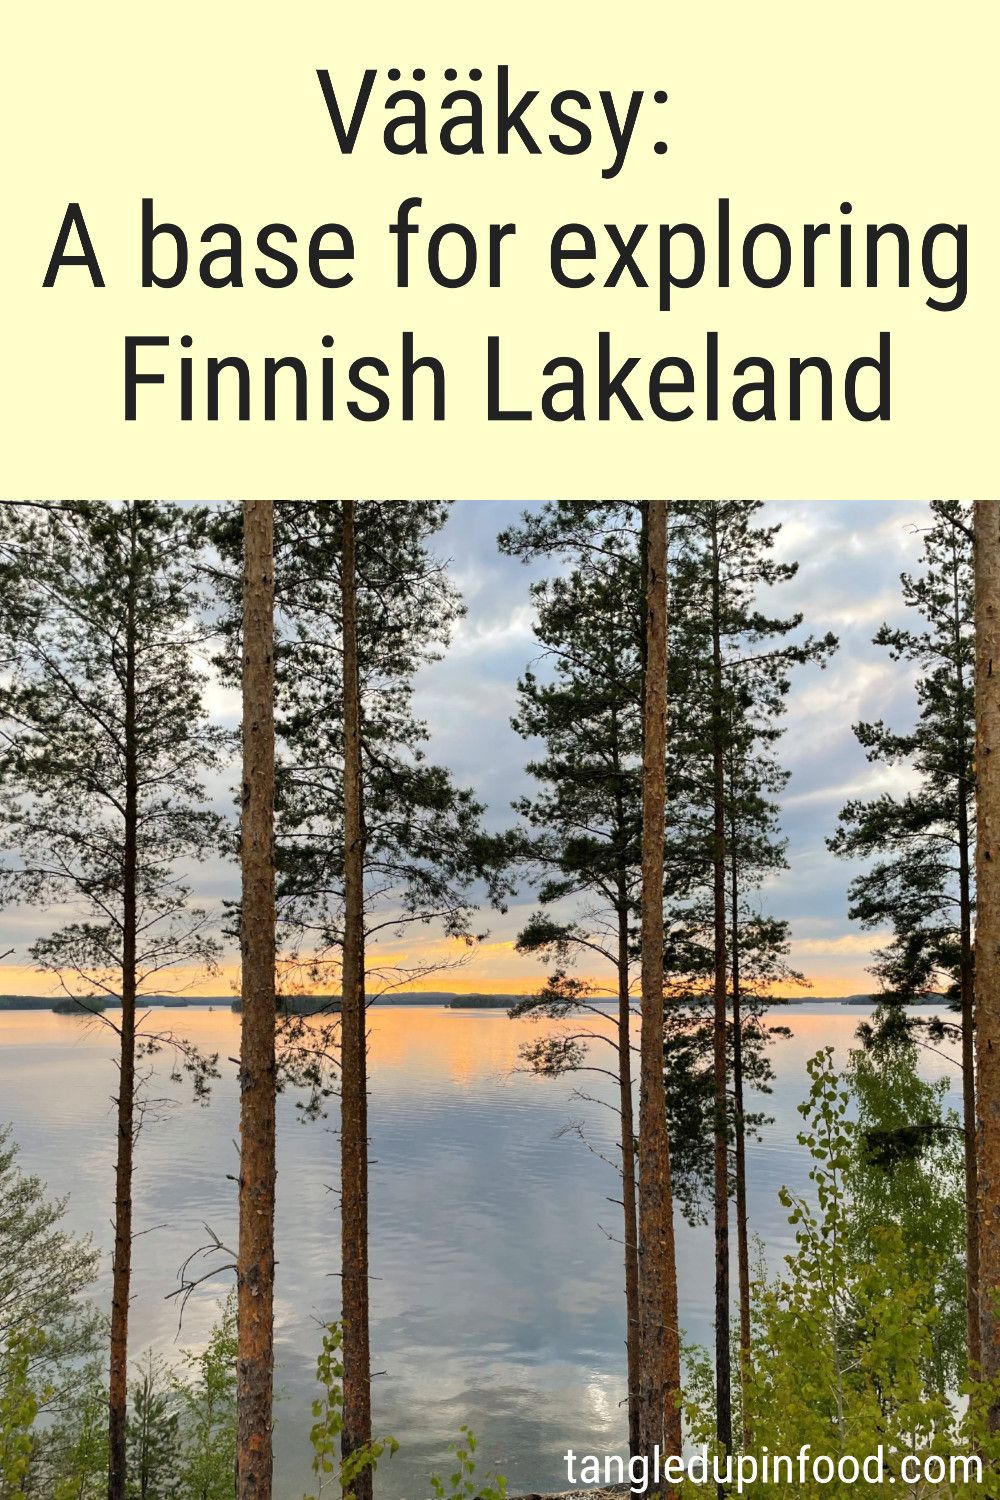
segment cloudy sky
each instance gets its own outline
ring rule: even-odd
[[[875,939],[848,921],[846,891],[851,868],[829,855],[824,843],[846,798],[892,784],[891,775],[868,764],[850,729],[854,721],[882,717],[900,729],[910,726],[914,707],[912,678],[870,641],[882,620],[903,621],[898,573],[918,563],[927,507],[913,502],[805,502],[767,504],[764,520],[781,523],[779,554],[801,565],[796,579],[776,592],[781,612],[803,611],[811,633],[836,632],[841,647],[828,669],[801,668],[794,677],[781,756],[792,774],[783,803],[791,869],[765,893],[769,909],[792,924],[794,964],[809,976],[816,995],[849,994],[865,989],[865,966]],[[457,502],[438,543],[469,608],[444,659],[424,670],[418,683],[418,709],[430,727],[432,755],[486,802],[493,827],[510,823],[510,802],[530,785],[523,768],[529,752],[510,726],[518,675],[536,655],[528,588],[545,566],[527,567],[496,552],[496,534],[525,508],[517,502]],[[489,937],[465,967],[426,982],[425,989],[530,991],[540,970],[513,951],[513,940],[532,903],[531,890],[522,890],[505,915],[488,917]],[[31,971],[25,950],[33,937],[51,925],[52,913],[6,912],[0,922],[0,950],[15,948],[0,974],[0,991],[45,993],[52,986]],[[199,898],[216,901],[235,892],[235,868],[221,864],[199,874]],[[230,993],[237,973],[230,962],[215,982],[192,976],[193,993]],[[237,707],[231,694],[218,694],[213,706],[231,720]],[[230,809],[228,787],[216,788],[220,808]]]
[[[804,611],[806,628],[819,635],[830,629],[840,637],[841,647],[828,669],[801,668],[794,677],[781,756],[792,774],[783,804],[791,870],[766,893],[769,908],[792,923],[794,963],[812,980],[816,995],[853,993],[867,987],[865,969],[874,939],[848,922],[846,892],[851,867],[828,853],[824,843],[846,798],[892,784],[892,776],[868,763],[850,728],[855,721],[882,717],[903,729],[911,723],[914,702],[911,676],[870,641],[882,620],[902,621],[907,614],[900,597],[899,572],[918,563],[927,506],[908,502],[805,502],[766,505],[764,520],[781,523],[778,553],[801,564],[796,579],[775,592],[781,612]],[[419,705],[431,728],[435,756],[449,765],[458,778],[474,786],[499,822],[529,780],[524,774],[525,746],[509,727],[518,673],[537,655],[527,588],[543,572],[497,554],[495,534],[525,507],[508,502],[463,502],[455,506],[441,542],[469,608],[446,659],[423,673]],[[439,981],[447,987],[530,989],[535,965],[512,952],[511,941],[532,901],[530,890],[520,895],[505,917],[492,920],[490,949],[460,978]]]

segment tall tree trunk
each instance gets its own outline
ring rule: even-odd
[[[629,987],[629,949],[627,893],[620,879],[618,913],[618,1035],[624,1235],[624,1261],[626,1308],[626,1349],[628,1400],[629,1446],[631,1455],[639,1454],[638,1388],[639,1380],[639,1280],[634,1127],[631,1056],[631,1003]]]
[[[629,858],[633,833],[627,817],[620,748],[620,722],[615,706],[611,710],[610,750],[615,789],[615,818],[614,831],[617,853],[615,900],[617,929],[618,1033],[617,1037],[620,1122],[621,1128],[623,1232],[626,1315],[626,1348],[627,1402],[630,1455],[639,1455],[638,1405],[639,1354],[638,1261],[638,1234],[636,1192],[636,1164],[631,1042],[632,1011],[630,990],[629,891]],[[617,669],[617,658],[613,651],[608,670],[613,679]]]
[[[643,709],[641,724],[641,734],[644,741],[646,723],[645,718],[645,684],[647,672],[649,645],[648,612],[648,588],[650,545],[650,502],[641,502],[638,547],[639,574],[641,579],[640,596],[642,603],[641,617],[637,622],[640,671],[640,692]]]
[[[135,1044],[137,976],[138,752],[136,725],[136,682],[137,620],[136,616],[137,518],[133,502],[131,513],[131,554],[125,625],[124,747],[125,775],[123,849],[122,1005],[117,1113],[117,1143],[112,1308],[110,1339],[108,1500],[124,1500],[126,1488],[128,1333],[132,1253],[132,1190],[135,1135]]]
[[[364,825],[360,736],[360,704],[357,629],[355,501],[343,501],[342,594],[343,659],[345,900],[341,1029],[341,1186],[343,1346],[343,1424],[340,1449],[344,1460],[371,1441],[370,1353],[369,1340],[367,1072],[364,973]],[[355,1500],[372,1500],[372,1475],[367,1466],[348,1487]]]
[[[272,1485],[274,1230],[276,1165],[274,793],[274,601],[273,502],[244,501],[243,696],[241,854],[242,876],[241,940],[242,978],[239,1221],[238,1264],[237,1443],[236,1488],[238,1500],[270,1500]]]
[[[712,505],[712,719],[714,979],[713,1066],[714,1102],[714,1184],[716,1427],[718,1442],[728,1452],[732,1451],[730,1323],[729,1178],[728,1067],[727,1000],[728,978],[726,888],[726,857],[723,687],[721,641],[721,588],[717,514]]]
[[[974,1007],[974,962],[972,928],[973,901],[970,862],[969,817],[970,790],[967,772],[966,720],[964,711],[965,679],[962,662],[961,591],[957,554],[953,561],[953,600],[957,685],[957,720],[959,887],[960,919],[960,996],[962,1023],[962,1064],[965,1188],[966,1192],[966,1299],[968,1358],[973,1373],[979,1369],[981,1354],[979,1280],[978,1179],[976,1155],[976,1109]]]
[[[641,1006],[639,1176],[639,1331],[640,1370],[638,1411],[640,1451],[653,1466],[657,1448],[662,1456],[681,1452],[679,1337],[673,1211],[664,1069],[664,941],[663,894],[666,779],[667,663],[666,502],[648,503],[647,648],[644,679],[643,790],[641,930]]]
[[[977,837],[977,909],[975,951],[976,1054],[978,1070],[978,1151],[981,1330],[981,1369],[988,1382],[1000,1375],[1000,1314],[996,1303],[1000,1293],[1000,501],[975,501],[976,717]],[[990,1412],[994,1430],[1000,1427],[1000,1402]]]
[[[731,933],[731,955],[733,1058],[736,1218],[739,1294],[741,1389],[745,1391],[751,1344],[750,1290],[746,1159],[746,1147],[740,957],[739,882],[735,816],[736,778],[732,776],[730,784],[731,813],[730,817]],[[749,1436],[744,1415],[744,1445],[749,1446]]]

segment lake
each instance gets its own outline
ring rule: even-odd
[[[575,1097],[572,1080],[539,1080],[516,1072],[518,1044],[536,1030],[531,1021],[511,1022],[502,1011],[450,1011],[428,1005],[371,1008],[371,1247],[375,1431],[398,1437],[402,1451],[378,1473],[377,1488],[389,1500],[426,1495],[428,1471],[444,1466],[447,1445],[466,1421],[478,1432],[483,1460],[506,1474],[512,1492],[567,1488],[562,1453],[620,1451],[624,1440],[624,1317],[617,1180],[597,1152],[613,1155],[616,1120],[602,1102],[614,1086],[596,1074],[577,1081],[590,1100]],[[199,1289],[187,1306],[179,1339],[177,1302],[168,1300],[182,1260],[206,1240],[205,1223],[227,1244],[235,1244],[238,1097],[231,1059],[238,1051],[238,1022],[224,1000],[216,1010],[164,1011],[161,1022],[222,1056],[225,1074],[202,1109],[168,1081],[165,1059],[150,1084],[151,1107],[136,1154],[133,1352],[152,1344],[166,1353],[201,1343],[232,1278],[226,1273]],[[23,1167],[44,1177],[55,1194],[69,1194],[69,1226],[90,1233],[109,1256],[97,1297],[109,1299],[114,1146],[112,1038],[102,1024],[42,1012],[0,1014],[1,1117],[12,1122]],[[323,1322],[337,1315],[339,1246],[336,1119],[302,1124],[291,1093],[279,1099],[276,1500],[299,1500],[309,1487],[312,1374]],[[808,1004],[780,1011],[794,1037],[774,1045],[778,1082],[769,1107],[777,1122],[749,1152],[750,1229],[762,1236],[774,1261],[791,1245],[791,1235],[776,1196],[781,1184],[805,1189],[807,1163],[796,1141],[807,1057],[829,1043],[843,1062],[866,1008]],[[682,1319],[688,1340],[707,1342],[711,1335],[712,1255],[709,1231],[680,1226],[678,1252]],[[928,1076],[949,1075],[957,1108],[960,1075],[943,1057],[927,1056]],[[581,1123],[592,1150],[565,1127]]]

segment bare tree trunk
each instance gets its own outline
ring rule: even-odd
[[[719,1444],[728,1452],[732,1452],[730,1320],[729,1172],[727,984],[728,978],[726,891],[726,857],[723,694],[721,641],[721,599],[720,566],[716,510],[712,504],[712,721],[714,978],[713,1065],[714,1105],[715,1360],[716,1372],[716,1431]]]
[[[618,1031],[617,1040],[621,1138],[624,1269],[626,1310],[626,1358],[629,1449],[631,1455],[639,1454],[638,1403],[639,1356],[638,1230],[637,1217],[635,1131],[631,1047],[630,942],[629,849],[633,831],[627,818],[620,752],[620,728],[617,710],[612,706],[611,717],[610,751],[615,782],[615,836],[617,851],[615,898],[617,929]],[[617,658],[612,651],[610,674],[617,672]]]
[[[733,806],[730,823],[732,1013],[736,1214],[739,1296],[741,1390],[745,1390],[751,1346],[750,1281],[749,1267],[745,1116],[740,959],[739,886],[735,822],[736,782],[731,778],[731,799]],[[744,1414],[744,1445],[749,1447],[749,1435]]]
[[[960,936],[960,993],[962,1024],[962,1054],[964,1157],[966,1208],[966,1303],[969,1370],[974,1374],[979,1368],[981,1357],[979,1280],[978,1173],[976,1155],[976,1124],[974,962],[972,928],[973,905],[969,839],[969,811],[970,791],[966,766],[966,723],[964,711],[965,679],[962,659],[961,586],[957,552],[953,552],[953,609],[957,683],[957,698],[958,824]]]
[[[366,1033],[364,971],[364,824],[360,735],[360,704],[357,629],[355,501],[343,501],[342,596],[344,729],[344,809],[345,889],[341,1038],[341,1182],[344,1399],[341,1450],[344,1461],[371,1441],[368,1254],[368,1169]],[[349,1486],[355,1500],[372,1500],[372,1475],[367,1466]]]
[[[637,1397],[639,1380],[639,1283],[635,1156],[631,1055],[631,1003],[629,989],[629,959],[628,910],[626,894],[620,881],[618,915],[618,1034],[624,1234],[624,1258],[626,1309],[626,1344],[629,1438],[630,1455],[640,1453]]]
[[[238,1265],[237,1441],[236,1500],[271,1500],[272,1481],[274,1232],[276,1161],[274,794],[274,599],[273,502],[243,502],[244,539],[243,702],[243,756],[241,838],[242,891],[241,932],[242,979],[239,1222]]]
[[[982,1375],[989,1382],[1000,1376],[1000,1082],[1000,501],[975,501],[976,718],[977,836],[977,910],[975,952],[976,1058],[978,1070],[978,1144],[980,1300]],[[1000,1402],[990,1411],[993,1430],[1000,1429]]]
[[[125,625],[124,745],[125,775],[123,848],[122,1006],[117,1113],[117,1144],[112,1305],[110,1337],[108,1500],[124,1500],[126,1488],[128,1333],[132,1256],[132,1192],[135,1133],[135,1043],[137,978],[138,752],[136,725],[136,515],[131,510],[131,563]]]
[[[664,1069],[664,946],[663,891],[666,781],[667,663],[666,502],[648,503],[647,638],[644,697],[641,940],[641,995],[639,1178],[639,1329],[640,1370],[638,1411],[640,1451],[653,1465],[658,1450],[661,1457],[681,1452],[679,1339],[673,1211]]]

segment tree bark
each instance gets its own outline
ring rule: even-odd
[[[627,895],[620,880],[618,913],[618,1037],[624,1232],[624,1259],[626,1310],[626,1350],[628,1397],[629,1446],[632,1456],[640,1453],[637,1392],[639,1381],[639,1279],[634,1126],[631,1057],[631,1000],[629,988],[629,948]]]
[[[736,780],[733,776],[730,781],[732,809],[730,821],[731,919],[731,954],[733,1057],[736,1217],[739,1299],[741,1389],[745,1389],[751,1346],[750,1279],[749,1266],[745,1115],[740,961],[739,878],[735,821]],[[744,1446],[749,1446],[749,1435],[744,1414]]]
[[[960,996],[962,1023],[962,1053],[964,1160],[966,1203],[966,1303],[969,1370],[975,1374],[981,1363],[978,1209],[978,1173],[976,1157],[976,1116],[974,966],[972,927],[973,904],[969,822],[970,789],[966,763],[967,747],[964,709],[965,679],[962,662],[961,589],[957,555],[953,555],[953,600],[957,687],[956,723],[957,727],[959,888],[960,922]]]
[[[615,836],[617,855],[615,902],[617,933],[618,1030],[617,1034],[622,1186],[624,1269],[626,1312],[626,1349],[627,1403],[630,1455],[639,1455],[638,1400],[639,1358],[638,1230],[637,1215],[635,1131],[631,1045],[630,940],[629,855],[633,831],[626,813],[618,713],[613,706],[611,713],[610,751],[615,784]],[[617,666],[616,654],[612,651],[609,673],[614,678]]]
[[[719,1444],[727,1453],[732,1451],[730,1321],[729,1176],[727,1003],[728,973],[726,891],[726,857],[723,688],[721,638],[721,582],[716,510],[712,505],[712,718],[714,979],[713,1060],[714,1110],[714,1189],[716,1432]]]
[[[242,975],[239,1224],[238,1261],[237,1443],[236,1500],[271,1500],[272,1482],[274,1236],[276,1160],[274,783],[274,601],[273,502],[243,502],[244,544],[242,690],[243,694],[241,856],[242,876],[241,941]]]
[[[976,1058],[978,1074],[978,1171],[981,1362],[983,1378],[992,1382],[1000,1373],[1000,1141],[1000,501],[975,501],[976,724],[977,842],[977,911],[975,949]],[[1000,1402],[990,1411],[993,1430],[1000,1429]]]
[[[341,1026],[341,1186],[343,1353],[344,1370],[341,1451],[343,1461],[371,1441],[370,1351],[369,1338],[367,1073],[364,971],[364,826],[360,729],[355,520],[355,501],[343,501],[342,594],[343,668],[345,902]],[[372,1474],[367,1466],[345,1490],[359,1500],[372,1500]]]
[[[667,659],[666,502],[648,503],[647,634],[644,693],[641,942],[640,1128],[639,1135],[639,1335],[640,1365],[638,1413],[640,1451],[650,1464],[651,1486],[656,1458],[681,1452],[679,1341],[673,1211],[664,1069],[664,939],[663,896],[666,781]]]
[[[122,887],[122,1005],[117,1113],[117,1144],[112,1304],[110,1339],[108,1500],[125,1500],[127,1467],[126,1445],[127,1427],[128,1333],[132,1257],[132,1190],[135,1135],[135,1043],[137,975],[138,751],[136,720],[137,663],[136,516],[133,503],[131,514],[131,556],[125,621],[124,746],[125,773]]]

